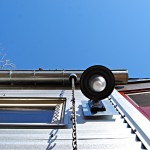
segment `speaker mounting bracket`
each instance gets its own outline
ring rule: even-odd
[[[98,112],[99,111],[106,111],[106,109],[102,102],[103,101],[99,101],[89,100],[88,102],[91,112],[92,114],[93,112],[93,114]]]
[[[106,99],[103,100],[102,99],[100,105],[98,104],[97,106],[95,103],[94,107],[95,107],[102,105],[100,106],[105,107],[101,109],[105,109],[104,108],[106,109],[102,111],[102,110],[100,111],[98,110],[97,113],[93,113],[91,110],[91,108],[92,100],[91,102],[86,100],[84,100],[82,101],[82,105],[83,113],[85,117],[89,117],[92,116],[90,117],[96,116],[94,117],[99,116],[106,116],[119,115],[117,111],[116,111],[111,103]],[[100,109],[101,108],[96,108],[96,109]]]

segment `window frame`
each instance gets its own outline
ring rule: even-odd
[[[143,93],[150,92],[150,89],[140,89],[138,90],[133,90],[123,91],[119,93],[129,102],[141,113],[149,120],[150,120],[150,119],[149,115],[141,108],[145,108],[140,106],[130,97],[129,96],[129,95],[134,94],[139,94]]]
[[[130,97],[136,95],[143,95],[149,93],[150,95],[150,91],[145,91],[143,92],[138,92],[130,93],[126,94],[135,104],[136,105],[139,107],[150,107],[150,105],[144,106],[141,105],[137,103],[134,99],[135,98]]]
[[[64,117],[66,102],[66,98],[64,97],[0,97],[0,110],[2,107],[4,111],[4,108],[14,108],[16,107],[21,109],[22,108],[34,108],[38,107],[43,108],[47,107],[54,108],[55,106],[54,112],[51,123],[0,123],[0,128],[62,128],[66,126],[64,123]]]

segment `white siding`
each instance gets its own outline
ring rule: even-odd
[[[105,149],[113,149],[138,150],[142,149],[142,145],[140,141],[137,140],[136,135],[132,133],[132,131],[124,121],[119,114],[110,119],[105,118],[101,119],[94,119],[90,118],[86,119],[83,115],[82,107],[81,104],[81,100],[87,100],[79,90],[75,91],[76,104],[77,126],[77,139],[78,149],[85,150],[91,150],[98,149],[96,150]],[[72,130],[71,128],[72,124],[70,119],[71,117],[71,91],[67,90],[69,91],[64,91],[63,97],[67,98],[65,113],[65,119],[64,117],[65,122],[68,126],[64,129],[0,129],[0,149],[3,150],[7,149],[8,150],[48,150],[52,149],[55,150],[72,150]],[[37,97],[59,97],[61,90],[10,90],[12,91],[6,90],[0,90],[0,97]]]

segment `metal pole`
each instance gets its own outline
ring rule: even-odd
[[[68,87],[70,87],[71,83],[68,80],[70,74],[76,74],[77,76],[76,87],[79,87],[80,82],[80,78],[83,72],[83,70],[44,70],[41,71],[37,70],[14,70],[10,71],[2,70],[4,71],[0,71],[0,84],[5,83],[22,84],[26,83],[27,84],[32,84],[36,83],[38,84],[43,83],[41,84],[47,83],[51,86],[56,85],[63,87],[63,86]],[[126,70],[111,70],[114,75],[115,79],[115,83],[116,85],[120,85],[127,84],[128,82],[128,71]]]

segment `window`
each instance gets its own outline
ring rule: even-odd
[[[150,107],[150,92],[145,92],[141,93],[137,93],[129,94],[128,95],[138,106],[143,107]]]
[[[139,111],[148,119],[150,120],[150,90],[148,89],[141,89],[143,90],[139,89],[141,90],[136,90],[121,92],[121,93],[126,99],[128,101]]]
[[[17,107],[15,108],[4,108],[0,109],[0,123],[51,123],[54,112],[54,107],[53,109],[45,108],[31,108],[21,107]]]
[[[65,103],[66,99],[64,98],[0,98],[0,127],[25,127],[47,127],[60,126],[64,126],[64,121],[63,123],[64,117],[64,113]]]

